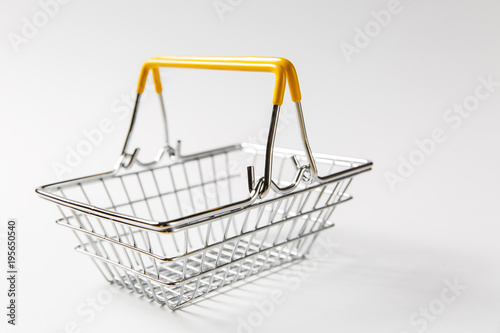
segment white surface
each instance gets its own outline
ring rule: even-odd
[[[75,322],[80,332],[140,331],[211,332],[236,332],[240,321],[259,316],[257,304],[269,302],[273,289],[283,293],[283,302],[255,325],[254,332],[500,332],[500,263],[499,220],[495,209],[500,201],[498,163],[500,86],[456,129],[442,119],[445,111],[474,93],[480,76],[500,81],[499,1],[401,1],[402,11],[348,63],[340,50],[341,42],[353,43],[355,29],[373,20],[369,12],[387,8],[387,1],[344,2],[338,1],[232,1],[234,9],[219,17],[211,1],[143,1],[69,2],[16,53],[6,36],[11,32],[21,34],[22,19],[41,11],[37,1],[3,2],[0,13],[1,47],[0,85],[1,221],[14,216],[20,223],[19,324],[11,332],[64,332],[67,323]],[[81,314],[90,299],[116,289],[106,284],[90,261],[72,250],[76,242],[69,231],[52,223],[59,214],[53,205],[35,196],[34,187],[59,180],[50,165],[65,161],[67,146],[74,147],[85,138],[81,131],[96,128],[104,117],[110,119],[114,127],[83,161],[63,178],[72,178],[110,169],[118,156],[130,120],[112,107],[124,106],[120,99],[134,89],[142,62],[151,56],[173,55],[263,55],[287,57],[296,65],[302,87],[303,104],[312,147],[315,151],[369,158],[375,162],[375,170],[358,178],[349,190],[356,198],[336,212],[337,227],[321,237],[329,250],[305,262],[175,313],[120,290],[92,317]],[[172,70],[165,73],[171,137],[183,139],[186,150],[193,151],[256,138],[269,122],[272,77],[265,74],[220,73]],[[439,126],[448,138],[393,192],[385,178],[386,172],[396,172],[400,155],[407,157],[417,149],[414,141],[426,138]],[[410,317],[424,307],[438,306],[448,282],[456,281],[467,287],[425,326],[410,322]],[[139,144],[155,142],[156,116],[145,112]],[[300,148],[295,124],[281,131],[277,145]],[[2,268],[5,260],[5,246],[2,238]],[[5,282],[2,277],[2,302],[5,298]]]

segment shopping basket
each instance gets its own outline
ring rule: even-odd
[[[137,97],[130,126],[120,158],[112,171],[39,187],[35,191],[45,199],[56,203],[63,217],[55,222],[74,231],[79,243],[76,249],[92,258],[106,279],[174,309],[187,305],[216,290],[264,271],[302,258],[309,252],[319,232],[334,226],[331,216],[338,204],[352,199],[346,192],[354,176],[371,169],[372,163],[363,159],[313,154],[308,142],[301,103],[301,94],[294,66],[287,59],[258,57],[158,57],[148,60],[143,66],[138,84]],[[159,67],[170,67],[268,72],[275,73],[275,82],[271,122],[266,146],[244,143],[194,154],[185,155],[180,152],[180,145],[173,147],[169,144],[166,118],[159,71]],[[165,143],[154,161],[146,163],[138,159],[138,149],[129,150],[129,143],[147,77],[150,71],[160,100],[165,128]],[[292,99],[295,103],[305,152],[274,148],[280,110],[287,81]],[[264,171],[262,177],[254,177],[256,169]]]

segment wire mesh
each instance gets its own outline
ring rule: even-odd
[[[92,257],[107,280],[129,289],[174,309],[185,305],[213,291],[271,268],[302,258],[307,254],[319,232],[333,226],[331,216],[337,205],[352,198],[345,193],[353,178],[347,178],[321,184],[301,183],[292,193],[284,195],[271,194],[245,208],[204,219],[163,232],[126,224],[59,205],[62,216],[56,223],[74,230],[79,243],[77,250]],[[262,166],[264,162],[264,149],[246,146],[217,152],[150,168],[131,170],[109,176],[98,176],[52,188],[52,193],[66,199],[103,208],[109,211],[154,221],[169,221],[212,209],[248,197],[247,180],[245,172],[246,165]],[[281,186],[286,186],[296,170],[291,154],[285,151],[276,150],[273,179]],[[360,162],[331,158],[321,158],[316,161],[323,172],[330,174],[358,166]],[[308,162],[305,156],[295,156],[300,163]]]

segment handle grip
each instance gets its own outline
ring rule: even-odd
[[[222,70],[262,72],[269,72],[274,73],[276,78],[273,99],[273,105],[281,105],[283,102],[285,87],[287,80],[292,100],[298,103],[301,99],[301,94],[297,75],[293,64],[288,60],[284,58],[270,57],[200,57],[178,56],[165,56],[150,59],[143,65],[137,88],[138,95],[144,91],[147,76],[150,69],[152,72],[155,88],[158,93],[162,93],[162,87],[158,67],[171,67]]]

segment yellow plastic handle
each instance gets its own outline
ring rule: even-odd
[[[241,71],[266,72],[274,73],[276,77],[274,94],[273,99],[273,104],[278,105],[282,105],[287,79],[292,100],[298,103],[301,99],[301,94],[297,75],[293,64],[288,60],[284,58],[266,57],[201,57],[179,56],[163,56],[150,59],[143,65],[138,84],[137,91],[140,95],[144,90],[146,81],[149,70],[151,69],[156,90],[158,93],[162,93],[162,87],[158,67],[172,67]]]

